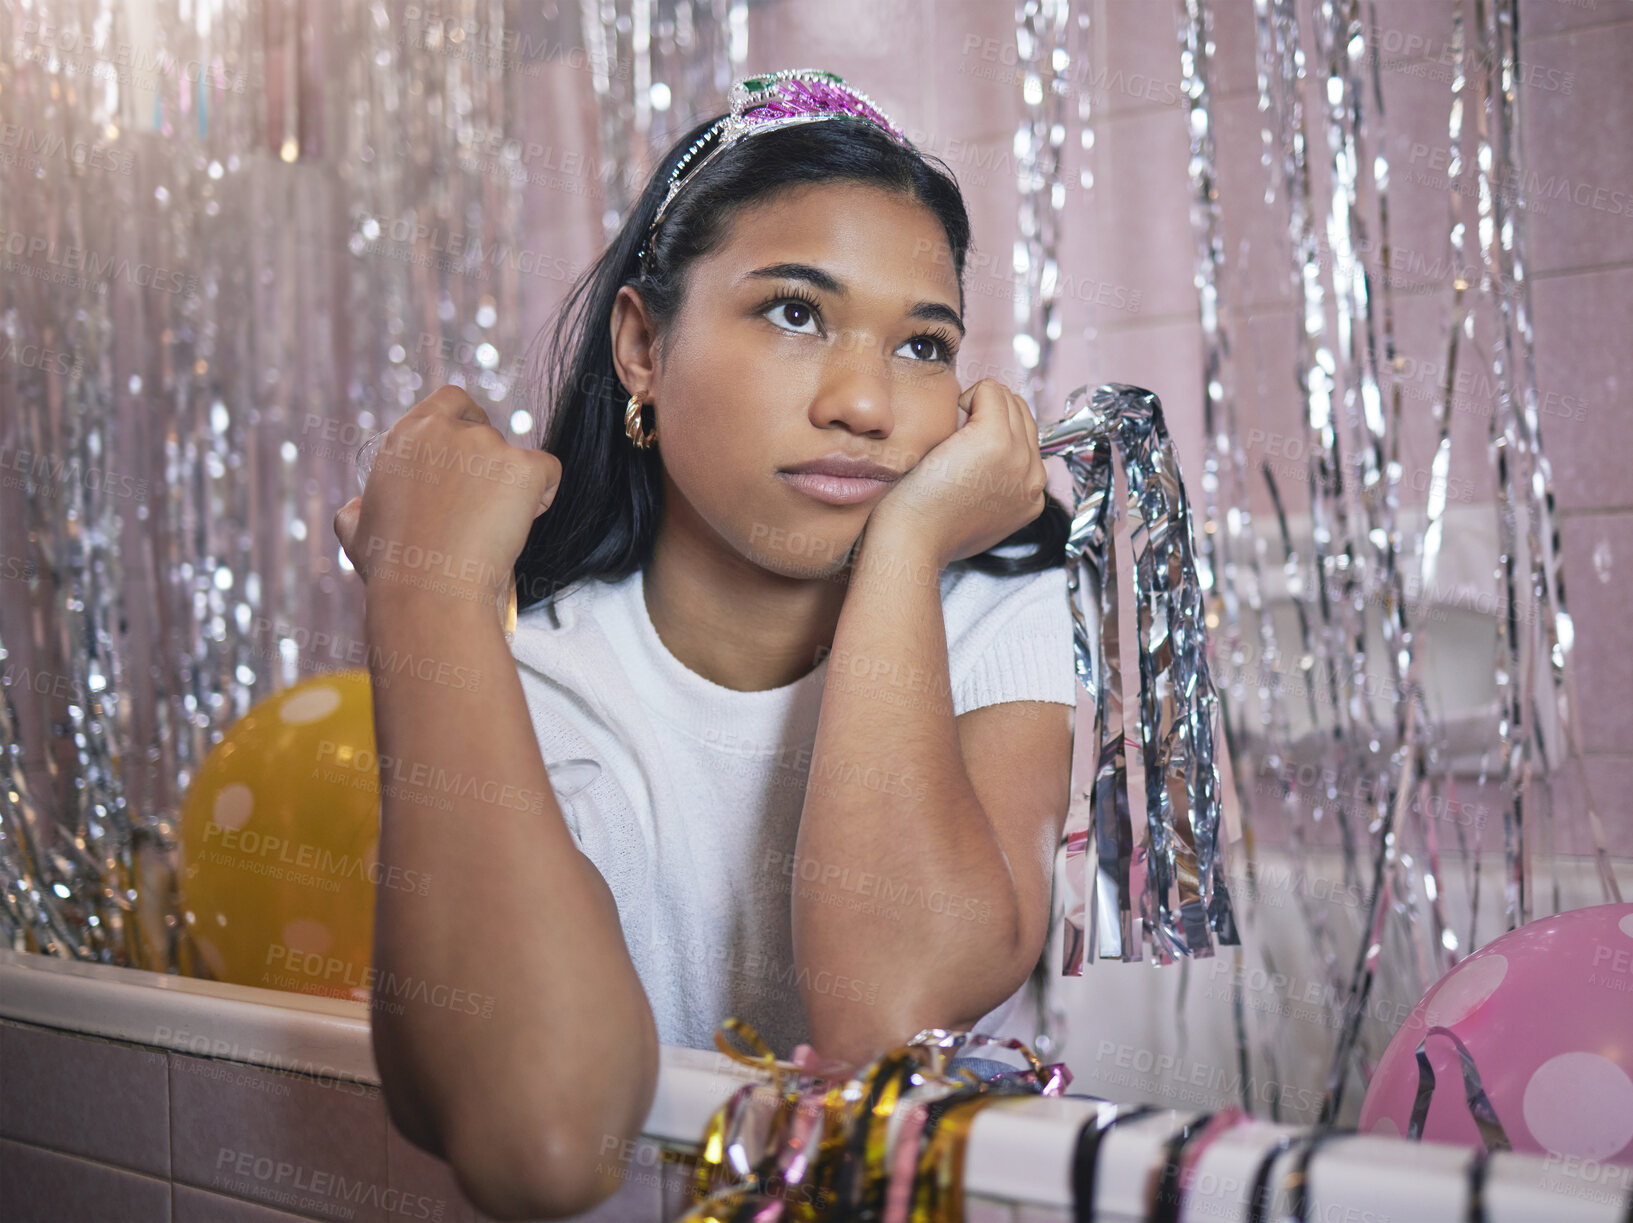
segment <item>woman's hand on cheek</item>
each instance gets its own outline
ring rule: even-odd
[[[931,548],[941,566],[985,551],[1037,518],[1045,506],[1047,474],[1040,455],[1038,429],[1023,398],[989,377],[962,392],[958,405],[970,412],[964,424],[920,459],[881,500],[869,517],[869,536],[903,532]]]

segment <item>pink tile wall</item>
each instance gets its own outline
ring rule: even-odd
[[[464,1194],[447,1164],[410,1145],[389,1122],[378,1087],[285,1073],[0,1020],[0,1218],[12,1223],[58,1223],[70,1219],[118,1219],[144,1223],[270,1223],[299,1219],[399,1220],[434,1219],[444,1223],[492,1223]],[[660,1159],[657,1146],[642,1141],[629,1159],[623,1188],[598,1209],[576,1217],[579,1223],[658,1223],[679,1213],[685,1202],[685,1170]]]
[[[14,1223],[56,1223],[69,1219],[122,1219],[137,1223],[169,1223],[171,1186],[168,1182],[31,1145],[0,1139],[0,1216]]]
[[[1629,306],[1633,303],[1633,148],[1626,137],[1633,120],[1633,89],[1624,67],[1633,48],[1633,5],[1624,0],[1593,5],[1534,0],[1521,5],[1522,38],[1529,28],[1535,64],[1558,72],[1557,89],[1535,91],[1525,115],[1523,140],[1548,211],[1535,218],[1530,234],[1538,385],[1555,409],[1543,414],[1543,439],[1553,466],[1561,522],[1567,594],[1575,622],[1578,693],[1589,784],[1615,850],[1633,858],[1633,814],[1626,805],[1627,782],[1633,771],[1633,671],[1623,639],[1628,627],[1627,600],[1633,584],[1633,425],[1626,398],[1633,389],[1633,346],[1628,343]]]
[[[8,1106],[0,1109],[0,1136],[73,1155],[100,1159],[118,1166],[167,1179],[170,1173],[168,1065],[164,1053],[139,1049],[118,1042],[70,1035],[43,1028],[6,1025],[0,1040],[0,1079]]]

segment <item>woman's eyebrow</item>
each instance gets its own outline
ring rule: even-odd
[[[848,293],[844,283],[820,267],[796,262],[784,262],[764,266],[745,273],[740,281],[755,279],[789,279],[807,282],[819,290],[841,297]],[[919,301],[906,311],[910,318],[945,322],[955,327],[962,338],[966,333],[966,329],[958,313],[950,307],[942,303]]]

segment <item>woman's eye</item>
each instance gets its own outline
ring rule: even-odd
[[[784,320],[792,324],[792,329],[804,332],[808,330],[804,324],[808,323],[812,325],[810,332],[814,334],[815,316],[810,306],[800,301],[788,301],[775,304],[767,312],[774,320],[778,311],[782,312]]]
[[[937,360],[946,359],[950,357],[941,341],[934,337],[926,336],[917,336],[903,343],[902,348],[914,348],[914,356],[921,360]]]

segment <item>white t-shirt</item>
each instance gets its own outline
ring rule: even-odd
[[[729,1015],[751,1024],[780,1059],[810,1039],[795,973],[791,930],[796,838],[829,660],[783,688],[744,692],[721,687],[684,666],[661,642],[646,611],[641,570],[620,581],[588,580],[556,595],[557,627],[543,602],[519,615],[511,647],[551,781],[575,841],[603,875],[615,898],[626,943],[651,1005],[661,1043],[713,1050],[716,1027]],[[1076,691],[1065,569],[1001,578],[955,566],[940,575],[954,713],[1008,701],[1037,700],[1076,705]],[[1033,1041],[1038,1025],[1026,984],[979,1023],[976,1030]],[[826,985],[859,1000],[879,986],[837,980]],[[882,903],[854,888],[838,902]],[[990,1045],[975,1055],[999,1057]]]

